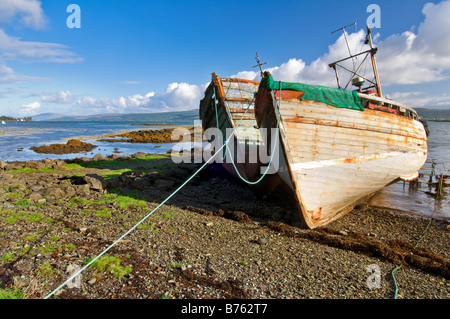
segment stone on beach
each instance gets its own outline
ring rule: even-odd
[[[96,174],[88,174],[82,179],[89,185],[90,189],[92,189],[98,191],[103,191],[105,187],[106,188],[108,183],[106,182],[104,178]]]

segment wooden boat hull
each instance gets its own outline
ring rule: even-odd
[[[320,102],[301,100],[302,92],[290,90],[271,90],[261,87],[258,92],[255,103],[255,111],[258,124],[262,127],[275,127],[278,120],[282,156],[285,158],[286,167],[280,167],[280,177],[294,193],[300,219],[306,228],[313,228],[327,224],[353,209],[358,203],[398,178],[413,179],[418,176],[418,171],[426,161],[427,153],[427,137],[423,124],[415,119],[367,108],[363,111],[339,108]]]
[[[229,144],[232,152],[228,153],[225,149],[216,159],[230,174],[237,178],[251,182],[257,181],[262,176],[262,172],[267,165],[267,162],[262,163],[258,157],[261,148],[265,145],[264,140],[259,129],[258,129],[254,111],[254,98],[259,86],[259,82],[242,79],[230,78],[220,78],[213,72],[213,80],[205,91],[205,97],[201,100],[200,105],[199,114],[202,121],[202,125],[204,132],[211,128],[210,132],[215,133],[214,129],[218,129],[222,135],[224,141],[235,128],[234,135]],[[273,173],[269,173],[257,184],[248,184],[254,190],[257,195],[264,197],[273,191],[280,183],[278,175]],[[213,143],[215,138],[207,135],[209,142]]]

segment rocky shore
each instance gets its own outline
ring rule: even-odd
[[[448,299],[450,294],[450,233],[448,222],[418,218],[390,210],[361,206],[330,225],[314,230],[301,229],[291,222],[294,211],[281,193],[277,192],[261,200],[245,186],[232,178],[219,166],[209,165],[174,196],[72,282],[55,293],[51,298],[68,299],[287,299],[393,299],[397,286],[399,299]],[[44,298],[67,279],[71,274],[95,257],[148,214],[199,168],[200,164],[174,164],[169,155],[139,154],[128,156],[109,155],[69,160],[30,161],[23,163],[0,163],[0,298]],[[395,272],[395,282],[391,271],[400,266]]]

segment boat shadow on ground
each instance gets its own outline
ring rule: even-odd
[[[84,169],[91,169],[92,174],[87,170],[85,176],[78,174],[72,176],[68,175],[63,179],[69,179],[73,185],[89,185],[90,190],[128,196],[134,199],[147,201],[159,204],[175,193],[166,203],[183,209],[196,210],[205,214],[225,216],[237,220],[250,219],[267,221],[272,220],[295,225],[296,221],[294,214],[296,209],[287,192],[279,188],[263,199],[249,187],[227,172],[220,164],[212,163],[200,170],[203,163],[184,162],[180,163],[174,163],[170,155],[155,155],[148,154],[144,156],[117,160],[104,159],[98,160],[75,159],[65,161],[70,165],[78,166]],[[189,181],[181,188],[186,181]]]

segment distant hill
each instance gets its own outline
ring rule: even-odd
[[[131,123],[136,124],[151,123],[174,124],[193,124],[194,120],[199,120],[199,115],[198,110],[192,110],[190,111],[154,113],[133,113],[123,114],[119,113],[115,114],[105,114],[81,116],[67,116],[51,113],[41,114],[33,117],[33,121],[43,121],[86,122],[120,122],[129,124]]]
[[[54,113],[41,113],[43,114],[36,115],[32,117],[32,120],[35,121],[51,121],[51,120],[64,117],[65,115]]]
[[[433,109],[421,108],[417,108],[415,109],[422,118],[429,121],[450,121],[450,109]]]

